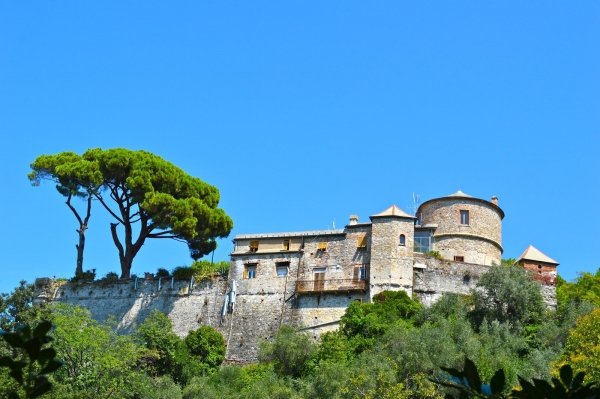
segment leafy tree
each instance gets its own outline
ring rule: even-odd
[[[310,341],[310,339],[306,334],[297,332],[291,326],[282,326],[278,332],[273,342],[265,342],[261,345],[260,356],[261,361],[266,362],[273,362],[275,371],[280,375],[298,378],[305,374],[310,359],[316,346]]]
[[[29,175],[34,183],[45,177],[56,181],[59,192],[67,197],[69,206],[72,196],[85,196],[89,201],[93,195],[116,221],[110,224],[111,236],[118,251],[121,268],[121,279],[130,277],[133,260],[148,238],[168,238],[186,242],[196,257],[212,252],[216,247],[216,238],[226,237],[232,229],[233,222],[218,205],[220,199],[218,189],[186,173],[174,165],[155,155],[145,151],[134,151],[120,148],[104,150],[97,148],[86,151],[81,157],[69,152],[40,157],[32,164],[33,172]],[[87,221],[74,212],[80,223],[80,234],[84,234]],[[119,225],[123,229],[120,236],[118,229]]]
[[[226,343],[222,335],[212,327],[208,326],[202,326],[199,328],[189,332],[185,339],[185,343],[191,354],[196,357],[201,363],[206,364],[209,368],[214,369],[218,368],[225,358],[226,348]]]
[[[131,382],[135,379],[136,372],[135,368],[142,353],[141,348],[134,343],[131,337],[118,335],[112,328],[91,318],[90,312],[86,309],[64,304],[56,304],[51,315],[55,328],[52,332],[55,348],[59,357],[64,360],[64,366],[55,375],[56,388],[53,396],[57,398],[106,397],[130,397]]]
[[[0,368],[8,368],[10,376],[18,383],[19,387],[15,389],[11,385],[7,384],[0,387],[0,393],[7,394],[8,399],[16,399],[22,396],[26,398],[36,398],[52,390],[52,385],[47,376],[61,367],[63,363],[56,358],[56,351],[46,345],[53,340],[47,333],[53,327],[49,321],[42,321],[32,330],[28,324],[19,325],[14,332],[0,331],[0,335],[16,353],[16,356],[6,356],[0,357]]]
[[[150,373],[158,376],[170,374],[175,362],[176,354],[181,340],[172,330],[172,323],[166,314],[154,309],[138,327],[135,334],[139,342],[151,351],[146,354],[144,361],[147,363]]]
[[[564,306],[571,302],[587,302],[592,304],[597,307],[600,307],[600,268],[594,273],[585,272],[579,274],[575,281],[571,283],[566,281],[559,276],[557,280],[557,287],[556,291],[559,307]]]
[[[219,206],[219,193],[217,188],[189,175],[179,168],[157,156],[145,151],[134,151],[119,148],[110,150],[90,149],[83,154],[83,159],[97,163],[102,175],[102,190],[97,192],[96,197],[117,223],[111,223],[111,232],[113,240],[118,250],[123,279],[129,277],[133,260],[147,238],[168,238],[185,241],[202,254],[208,253],[216,248],[216,237],[224,238],[228,235],[233,225],[232,221]],[[123,238],[119,237],[117,229],[120,224],[123,229]],[[138,228],[135,238],[134,226]]]
[[[42,180],[48,180],[56,183],[56,188],[59,193],[66,198],[66,204],[77,220],[79,226],[76,231],[78,235],[77,256],[75,277],[83,273],[83,265],[85,242],[85,234],[88,227],[91,214],[93,196],[96,194],[102,181],[102,177],[97,162],[86,160],[72,152],[65,152],[54,155],[41,155],[31,165],[32,172],[27,176],[34,186],[38,186]],[[86,204],[84,212],[78,211],[72,202],[73,197],[85,200]]]
[[[422,306],[417,302],[413,300],[403,291],[384,291],[374,296],[372,303],[367,303],[353,302],[347,309],[340,321],[340,329],[348,338],[352,339],[356,352],[359,353],[363,350],[370,347],[376,342],[376,338],[382,336],[392,325],[397,324],[410,325],[417,313],[421,310]]]
[[[541,321],[546,309],[541,295],[539,283],[535,282],[525,270],[518,266],[504,264],[499,266],[492,267],[487,273],[482,276],[477,284],[477,289],[472,291],[472,295],[474,308],[471,314],[476,325],[480,325],[484,319],[491,321],[496,320],[502,323],[509,323],[512,328],[519,328],[524,325],[537,323]]]
[[[585,372],[589,381],[594,381],[600,384],[600,309],[596,309],[590,314],[579,319],[574,329],[570,333],[565,346],[565,350],[563,356],[563,361],[572,365],[575,370],[581,371]]]
[[[172,331],[172,324],[169,318],[162,312],[155,310],[150,314],[138,328],[136,332],[137,341],[149,350],[142,360],[147,370],[151,375],[158,376],[170,375],[174,381],[182,385],[189,381],[195,375],[200,375],[206,372],[209,366],[200,362],[197,358],[193,356],[183,340]]]
[[[41,315],[47,313],[46,309],[38,306],[34,308],[33,303],[34,286],[25,281],[21,281],[18,287],[9,294],[4,293],[0,295],[0,329],[7,331],[12,331],[20,324],[31,324],[42,317]]]

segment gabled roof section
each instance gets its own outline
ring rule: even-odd
[[[410,215],[394,204],[380,213],[373,215],[370,216],[370,218],[385,217],[398,217],[415,219],[415,217],[411,215]]]
[[[524,260],[536,261],[558,265],[559,263],[546,255],[530,244],[523,253],[517,258],[517,262]]]

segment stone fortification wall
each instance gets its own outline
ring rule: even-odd
[[[115,282],[110,284],[94,283],[72,284],[58,284],[50,279],[40,279],[36,285],[38,301],[62,302],[87,308],[95,319],[101,321],[113,318],[118,322],[117,328],[124,332],[131,332],[155,309],[167,314],[173,323],[174,333],[183,337],[191,330],[197,329],[201,325],[210,325],[222,334],[228,343],[226,360],[236,362],[247,362],[257,360],[259,341],[272,337],[282,323],[293,324],[289,304],[284,305],[283,295],[284,290],[245,287],[246,293],[238,295],[233,314],[227,314],[221,323],[221,313],[225,295],[229,288],[228,280],[222,279],[198,283],[190,287],[190,281],[174,281],[171,289],[171,279],[162,279],[160,290],[157,280],[138,280],[137,285],[132,280]],[[286,285],[283,278],[280,285]]]
[[[182,336],[201,325],[210,325],[221,331],[220,314],[228,282],[224,279],[199,283],[190,288],[190,281],[173,281],[169,279],[161,279],[160,288],[158,279],[139,279],[137,283],[133,280],[122,281],[106,284],[98,282],[92,283],[85,283],[47,284],[43,286],[37,285],[38,292],[45,292],[41,299],[57,302],[63,302],[89,309],[95,319],[102,321],[114,316],[118,323],[117,328],[125,332],[130,332],[145,319],[152,310],[158,310],[168,315],[172,321],[175,333]]]
[[[468,294],[470,290],[475,287],[480,277],[490,269],[490,266],[444,260],[423,256],[416,256],[414,268],[414,284],[413,293],[424,305],[429,306],[435,302],[445,293],[449,293]]]

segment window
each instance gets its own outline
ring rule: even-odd
[[[250,252],[257,252],[259,245],[259,241],[257,240],[252,240],[251,242],[250,240],[249,248]]]
[[[365,265],[361,265],[363,266],[356,266],[354,269],[354,280],[366,280],[366,274],[367,270]]]
[[[317,250],[320,251],[326,251],[327,249],[327,242],[319,242],[317,246]]]
[[[404,234],[401,234],[399,238],[399,245],[401,246],[405,246],[406,244],[406,238]]]
[[[460,224],[465,225],[469,225],[470,223],[470,219],[469,210],[460,210]]]
[[[359,237],[357,240],[357,248],[360,249],[366,249],[367,245],[367,239],[366,234],[365,236]]]
[[[276,273],[278,277],[285,277],[288,275],[289,267],[289,262],[277,262],[276,265]]]
[[[290,240],[288,239],[284,240],[283,241],[283,249],[281,250],[285,251],[289,251],[290,249]]]
[[[454,261],[460,262],[464,262],[464,256],[454,256]]]
[[[247,264],[245,265],[243,278],[246,279],[252,279],[256,278],[256,274],[257,264],[255,263],[250,263],[252,264]]]
[[[431,249],[431,240],[432,242],[431,232],[427,230],[420,230],[422,231],[417,230],[414,234],[414,251],[421,253],[428,253]]]

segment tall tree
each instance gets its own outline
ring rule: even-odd
[[[233,226],[232,220],[218,205],[220,198],[218,189],[195,177],[191,176],[176,166],[149,152],[118,148],[105,150],[99,149],[90,149],[83,154],[82,159],[98,165],[102,178],[101,188],[93,194],[116,221],[110,225],[111,234],[119,255],[122,278],[129,278],[134,258],[148,238],[168,238],[183,241],[205,255],[216,248],[216,238],[227,237]],[[123,228],[120,236],[118,226]]]
[[[80,156],[72,152],[65,152],[54,155],[41,155],[31,165],[32,170],[28,176],[34,186],[38,186],[43,179],[55,182],[57,191],[66,198],[66,204],[78,221],[79,226],[76,230],[78,237],[78,243],[76,244],[77,256],[75,276],[83,274],[83,259],[85,244],[85,235],[91,215],[93,195],[97,192],[102,179],[97,163],[85,160]],[[72,202],[73,197],[83,199],[86,203],[84,212],[78,211]]]

